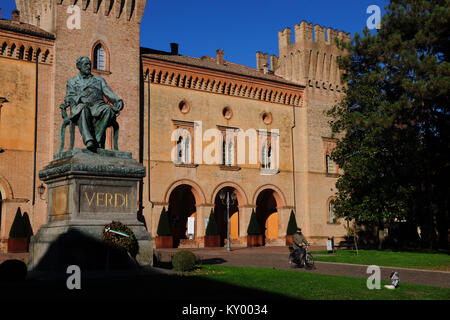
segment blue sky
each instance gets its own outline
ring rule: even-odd
[[[364,27],[369,16],[366,12],[369,5],[378,5],[384,13],[384,6],[388,4],[388,0],[345,0],[341,1],[327,0],[314,1],[308,0],[280,0],[276,1],[260,0],[229,0],[225,1],[213,0],[168,0],[164,1],[148,0],[141,27],[141,46],[169,51],[171,42],[179,42],[180,54],[194,57],[209,56],[215,56],[216,49],[223,49],[226,60],[252,67],[256,65],[255,51],[278,55],[278,31],[288,27],[294,30],[294,25],[303,20],[324,26],[353,33],[361,32]],[[0,6],[2,10],[2,18],[11,18],[11,11],[16,8],[14,0],[0,0]]]

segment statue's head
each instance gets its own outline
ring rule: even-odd
[[[81,73],[85,75],[89,75],[91,72],[91,62],[89,58],[85,56],[81,56],[76,60],[76,64],[77,68]]]

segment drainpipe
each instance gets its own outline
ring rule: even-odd
[[[34,141],[33,162],[33,181],[32,200],[32,204],[34,207],[35,202],[36,186],[36,155],[37,139],[38,107],[38,71],[39,55],[37,55],[36,58],[36,69],[35,90],[35,108],[34,137]]]
[[[291,128],[291,135],[292,155],[292,167],[293,173],[292,171],[292,176],[294,199],[294,208],[295,214],[297,214],[296,205],[296,192],[295,173],[295,159],[294,140],[294,129],[296,126],[296,120],[295,109],[295,105],[293,105],[293,125]]]
[[[153,209],[154,205],[154,204],[151,200],[151,192],[150,194],[151,188],[150,169],[151,169],[150,156],[150,107],[150,81],[151,83],[150,76],[150,72],[148,75],[148,86],[147,90],[148,98],[148,108],[147,106],[148,120],[147,124],[148,130],[148,137],[147,141],[148,145],[147,144],[148,156],[148,199],[152,206]]]

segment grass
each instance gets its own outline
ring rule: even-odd
[[[264,268],[234,267],[211,265],[200,266],[196,271],[188,273],[185,275],[196,277],[201,277],[247,288],[262,290],[273,293],[286,295],[295,298],[310,300],[450,300],[450,289],[438,287],[401,283],[397,289],[391,290],[384,288],[384,284],[391,284],[387,281],[381,281],[381,290],[369,290],[366,285],[366,279],[327,275],[285,270],[279,270]]]
[[[358,256],[355,250],[337,250],[335,253],[328,256],[315,256],[315,261],[337,262],[344,263],[385,266],[423,269],[447,271],[450,271],[450,256],[446,253],[434,253],[412,252],[401,252],[386,250],[382,251],[372,250],[358,250]],[[317,251],[312,253],[314,257],[314,254],[328,255],[327,251]]]

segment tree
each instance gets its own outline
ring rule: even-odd
[[[158,236],[170,236],[172,235],[169,222],[169,217],[167,212],[166,211],[165,207],[163,207],[158,225],[157,232]]]
[[[252,209],[252,212],[247,232],[248,235],[260,235],[261,233],[261,229],[257,220],[257,218],[254,209]]]
[[[296,232],[297,228],[297,225],[294,212],[291,209],[290,217],[288,222],[287,231],[287,235],[292,235]]]
[[[20,207],[18,207],[17,211],[10,230],[9,237],[9,238],[13,239],[22,238],[26,238],[28,237],[27,230],[25,223],[22,216]]]
[[[377,224],[380,230],[387,224],[400,220],[406,220],[421,227],[423,244],[429,247],[436,245],[438,240],[441,247],[448,247],[449,184],[441,178],[449,175],[450,165],[447,153],[450,148],[450,96],[449,32],[450,8],[449,0],[392,0],[387,7],[378,32],[371,34],[367,28],[363,32],[364,38],[357,33],[351,43],[338,43],[350,54],[341,59],[340,65],[344,72],[343,80],[347,83],[346,95],[339,104],[333,107],[328,113],[332,118],[331,125],[333,133],[342,136],[332,157],[344,172],[337,182],[338,193],[335,203],[335,210],[338,216],[361,223]]]
[[[205,233],[205,234],[209,236],[217,235],[219,234],[218,229],[217,223],[216,222],[214,212],[212,208],[210,214],[209,218],[208,223]]]

